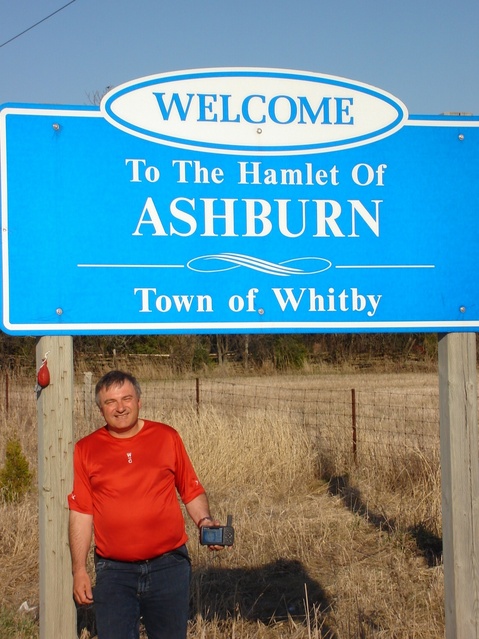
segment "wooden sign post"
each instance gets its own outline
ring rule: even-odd
[[[72,467],[73,445],[73,341],[71,336],[49,336],[38,339],[36,350],[37,371],[48,352],[47,362],[50,373],[50,384],[38,393],[37,407],[38,419],[38,474],[39,496],[40,580],[40,639],[73,639],[76,635],[76,613],[72,595],[71,563],[68,542],[68,511],[67,496],[72,488],[73,474]]]
[[[476,336],[472,333],[452,333],[441,335],[439,341],[440,426],[441,442],[442,504],[442,516],[445,593],[446,639],[474,639],[479,637],[479,477],[477,405]]]

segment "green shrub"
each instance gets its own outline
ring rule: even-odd
[[[278,370],[297,369],[302,369],[307,358],[307,350],[300,336],[294,335],[283,335],[278,338],[274,348],[274,357],[275,365]]]
[[[0,496],[8,503],[20,501],[23,497],[31,488],[33,479],[33,475],[30,470],[28,461],[22,451],[20,442],[15,439],[7,441],[5,465],[0,471]]]

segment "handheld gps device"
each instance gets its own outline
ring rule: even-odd
[[[232,515],[227,515],[227,522],[226,526],[204,526],[200,528],[200,544],[211,546],[217,545],[218,546],[231,546],[234,542],[234,529],[232,526]]]

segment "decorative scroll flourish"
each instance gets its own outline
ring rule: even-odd
[[[329,269],[333,265],[330,261],[324,258],[318,257],[303,257],[290,259],[279,263],[272,262],[251,256],[234,253],[220,253],[215,254],[199,256],[192,259],[186,265],[191,271],[217,273],[243,267],[258,271],[272,275],[283,276],[308,275],[320,273]],[[290,266],[293,263],[298,266]]]

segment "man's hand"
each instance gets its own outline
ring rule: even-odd
[[[73,595],[76,602],[80,605],[92,604],[93,600],[93,596],[90,577],[85,569],[78,569],[73,575]]]
[[[204,528],[202,527],[220,526],[221,524],[218,520],[214,519],[210,520],[206,520],[200,524],[199,529]],[[219,551],[224,549],[224,546],[216,545],[207,545],[208,549],[212,551]]]
[[[221,525],[219,521],[211,517],[207,496],[204,493],[199,495],[191,501],[185,504],[186,509],[189,515],[199,528],[211,526],[217,526]],[[213,551],[223,550],[223,546],[212,545],[207,547]]]

